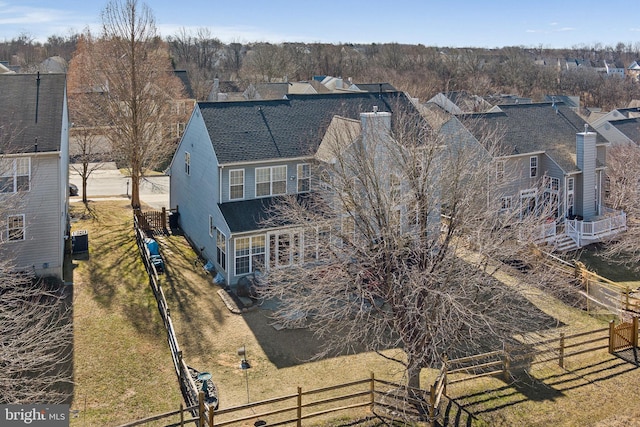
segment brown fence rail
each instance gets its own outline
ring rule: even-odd
[[[304,391],[299,386],[297,393],[219,410],[205,401],[204,394],[197,386],[192,377],[192,372],[183,359],[164,294],[155,268],[149,257],[144,245],[145,231],[141,222],[149,225],[151,217],[137,212],[134,217],[136,239],[143,261],[149,273],[150,285],[157,300],[159,311],[165,325],[174,365],[187,406],[174,411],[131,422],[120,427],[132,427],[164,419],[180,419],[166,426],[179,426],[195,422],[200,427],[243,425],[252,420],[255,425],[290,425],[303,426],[303,421],[342,411],[366,408],[381,417],[421,420],[434,427],[443,416],[439,410],[444,400],[448,400],[447,411],[453,402],[447,395],[447,385],[491,375],[509,378],[512,370],[540,363],[556,362],[562,368],[567,358],[607,348],[611,352],[638,345],[638,319],[616,326],[613,320],[608,328],[579,333],[567,336],[563,332],[557,337],[520,346],[506,346],[501,350],[463,358],[445,360],[436,379],[428,390],[409,390],[406,386],[374,378],[373,372],[370,378],[313,390]],[[466,416],[468,426],[475,417],[463,408],[457,409]],[[185,413],[190,413],[191,417],[185,419]],[[608,283],[611,288],[620,289]]]
[[[144,212],[139,209],[134,210],[134,216],[137,221],[137,227],[145,232],[163,232],[167,230],[168,222],[167,223],[168,218],[166,208],[163,207],[161,211],[148,211]]]
[[[204,411],[201,417],[196,414],[194,418],[180,422],[198,421],[200,426],[218,427],[263,422],[270,426],[285,425],[302,426],[304,421],[332,413],[360,408],[367,408],[377,415],[393,419],[390,414],[395,414],[396,418],[427,421],[429,425],[436,426],[455,403],[447,395],[447,386],[458,382],[474,380],[483,376],[502,376],[508,379],[513,371],[524,366],[554,362],[563,368],[567,358],[609,348],[610,327],[570,335],[561,334],[557,337],[522,346],[506,346],[501,350],[457,359],[445,360],[435,382],[426,390],[409,390],[406,386],[376,378],[372,372],[370,379],[351,382],[313,390],[304,391],[299,387],[297,393],[219,410]],[[468,426],[476,417],[463,408],[456,408],[468,421]],[[141,420],[125,426],[142,425],[145,420]],[[180,411],[165,414],[167,418],[176,416]],[[440,411],[444,401],[448,402],[446,411]],[[198,405],[183,410],[198,410]],[[168,425],[175,426],[184,424],[176,423]]]
[[[159,276],[154,264],[151,261],[145,245],[146,232],[140,223],[140,219],[144,219],[147,216],[138,210],[134,212],[134,228],[137,246],[149,277],[149,284],[154,294],[157,304],[159,312],[167,332],[167,339],[169,346],[175,371],[180,384],[183,397],[187,405],[187,410],[200,417],[205,416],[206,413],[210,412],[210,407],[217,406],[217,392],[214,386],[210,396],[211,398],[204,402],[204,411],[198,409],[201,402],[201,390],[197,385],[193,378],[193,372],[183,359],[183,355],[178,343],[170,312],[160,281]]]
[[[610,353],[638,347],[638,318],[634,316],[632,322],[626,322],[616,325],[614,321],[611,321],[609,326],[609,351]]]

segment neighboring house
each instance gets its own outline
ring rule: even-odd
[[[626,218],[623,212],[613,212],[604,206],[604,190],[607,146],[608,142],[599,133],[587,131],[583,120],[568,107],[560,103],[534,103],[500,106],[498,111],[476,114],[461,115],[444,124],[444,132],[457,136],[462,128],[466,128],[478,144],[482,144],[487,134],[500,133],[501,154],[493,159],[495,167],[494,181],[507,180],[511,183],[505,193],[501,195],[501,210],[517,210],[524,214],[537,211],[538,207],[549,206],[552,213],[548,229],[541,232],[541,236],[562,250],[574,249],[623,231],[626,227]],[[560,233],[556,234],[558,224]]]
[[[453,92],[439,93],[426,102],[436,104],[446,111],[452,114],[460,114],[467,113],[484,112],[491,109],[492,105],[479,96],[470,94],[465,91],[451,91]]]
[[[636,144],[640,144],[640,117],[636,117],[632,118],[606,122],[598,131],[613,145],[634,143]]]
[[[64,74],[39,74],[0,74],[0,185],[1,213],[0,252],[3,259],[12,259],[17,270],[33,272],[40,276],[52,276],[62,279],[65,242],[69,235],[68,216],[69,124],[67,107],[66,78]]]
[[[633,137],[638,133],[633,131],[634,123],[638,123],[636,119],[640,118],[640,107],[631,107],[627,108],[616,109],[606,113],[598,115],[592,120],[590,120],[589,125],[598,132],[604,136],[607,140],[613,144],[624,144],[632,141],[637,142],[638,140]]]
[[[640,61],[634,61],[634,62],[630,64],[627,68],[627,75],[637,81],[640,81]]]
[[[398,90],[389,83],[382,82],[378,83],[356,83],[352,84],[351,89],[354,90],[377,93],[382,92],[395,92]]]
[[[371,93],[355,93],[306,95],[289,95],[283,100],[212,103],[198,103],[170,166],[170,206],[178,209],[181,228],[201,255],[214,263],[216,269],[228,284],[235,284],[240,277],[245,276],[260,268],[271,268],[300,263],[317,255],[318,245],[325,236],[327,230],[315,229],[312,235],[293,230],[288,226],[277,227],[265,225],[264,221],[272,215],[270,208],[280,195],[297,195],[302,198],[313,189],[318,179],[312,175],[312,165],[328,129],[337,117],[352,122],[360,122],[362,113],[376,111],[391,112],[396,105],[413,106],[410,99],[400,92]]]
[[[212,88],[207,98],[207,101],[215,102],[224,101],[243,101],[251,98],[251,95],[255,92],[255,88],[251,87],[235,81],[221,81],[216,77],[213,82]]]

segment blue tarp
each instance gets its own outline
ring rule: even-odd
[[[145,243],[150,254],[151,255],[160,255],[158,243],[153,239],[149,238],[147,238],[146,240],[145,238]]]

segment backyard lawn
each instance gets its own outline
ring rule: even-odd
[[[75,381],[72,426],[110,426],[177,409],[182,400],[173,368],[164,329],[133,238],[132,215],[127,200],[91,202],[89,211],[81,203],[73,206],[73,230],[88,230],[90,252],[73,260],[74,275]],[[167,272],[161,283],[167,298],[185,362],[197,370],[211,372],[220,393],[220,409],[294,393],[298,386],[308,390],[366,378],[374,371],[375,377],[402,382],[402,373],[398,366],[373,353],[361,353],[310,361],[319,342],[308,330],[276,330],[265,307],[239,315],[231,313],[217,294],[218,289],[182,235],[171,235],[158,239],[167,264]],[[604,350],[567,360],[564,370],[553,362],[537,365],[515,383],[489,378],[450,385],[448,393],[478,416],[480,425],[567,426],[640,426],[640,408],[636,403],[640,390],[640,370],[634,365],[609,354]],[[528,297],[543,310],[557,318],[566,333],[606,327],[606,323],[589,317],[579,310],[564,306],[550,297],[533,292]],[[242,371],[237,350],[244,346],[251,369]],[[424,380],[432,379],[435,371],[424,370]],[[334,421],[331,425],[359,425],[348,421]],[[388,349],[386,355],[402,355],[398,349]],[[327,421],[318,421],[316,425],[329,425]]]

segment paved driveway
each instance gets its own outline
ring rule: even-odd
[[[99,169],[93,171],[89,177],[87,185],[87,195],[88,199],[96,198],[128,198],[130,194],[130,178],[119,171],[114,162],[108,162],[101,165]],[[165,175],[158,175],[144,178],[141,183],[140,192],[141,201],[149,205],[154,209],[160,210],[162,207],[169,208],[169,177]],[[69,173],[69,181],[78,187],[80,196],[76,197],[71,197],[70,201],[80,201],[82,192],[82,181],[80,176],[74,168],[80,165],[71,165]]]

